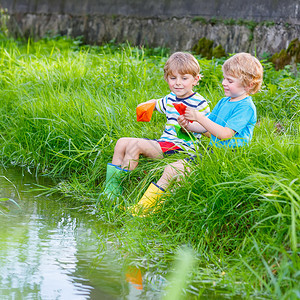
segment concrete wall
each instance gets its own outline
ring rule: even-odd
[[[300,13],[300,5],[299,0],[253,0],[249,1],[237,0],[172,0],[149,0],[145,1],[141,0],[1,0],[1,5],[9,10],[10,13],[47,13],[81,15],[91,14],[92,15],[102,15],[111,16],[113,15],[143,17],[185,17],[189,16],[218,17],[224,18],[245,19],[260,21],[265,20],[282,21],[292,23],[299,23]]]
[[[234,0],[193,0],[150,0],[146,1],[136,0],[29,0],[0,0],[1,6],[8,9],[8,13],[11,17],[8,26],[11,32],[18,35],[40,37],[50,33],[68,35],[73,37],[80,36],[84,37],[85,42],[99,44],[112,40],[119,42],[128,41],[135,45],[145,44],[152,47],[163,46],[168,47],[172,50],[191,50],[192,46],[201,38],[205,37],[214,41],[214,46],[221,44],[227,52],[232,53],[242,51],[255,52],[261,56],[265,51],[272,54],[286,48],[291,40],[300,36],[299,0],[286,0],[282,1],[276,0],[254,0],[250,1]],[[195,21],[197,17],[203,17],[207,19],[218,17],[223,20],[230,19],[241,20],[253,20],[259,22],[267,20],[276,22],[272,26],[259,24],[254,28],[246,25],[227,25],[223,22],[206,24],[200,21]]]

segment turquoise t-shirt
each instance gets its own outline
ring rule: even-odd
[[[224,127],[227,127],[235,131],[237,133],[232,138],[225,140],[221,140],[211,134],[210,144],[219,147],[227,147],[234,148],[244,146],[249,144],[252,138],[254,127],[256,123],[257,119],[256,108],[252,100],[252,97],[249,96],[239,101],[234,102],[228,101],[232,98],[226,97],[221,99],[214,108],[208,117],[212,121]]]

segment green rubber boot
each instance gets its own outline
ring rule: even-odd
[[[124,175],[124,172],[128,172],[128,170],[125,170],[118,166],[110,163],[108,163],[107,166],[106,178],[104,192],[111,200],[119,196],[121,196],[123,189],[121,183],[122,179]]]

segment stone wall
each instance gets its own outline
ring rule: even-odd
[[[235,0],[213,0],[209,1],[205,0],[149,0],[145,1],[139,0],[1,0],[1,5],[9,10],[10,13],[58,14],[87,15],[101,15],[110,16],[115,15],[141,17],[183,17],[192,16],[215,17],[240,19],[248,19],[258,21],[269,20],[276,21],[280,21],[299,24],[300,9],[298,0],[286,0],[282,1],[276,0],[253,0],[249,1]]]
[[[1,0],[1,7],[7,8],[10,19],[8,26],[10,31],[15,35],[41,37],[47,34],[55,34],[68,35],[72,37],[83,36],[85,43],[99,44],[113,40],[117,42],[129,41],[132,45],[146,45],[152,47],[163,46],[175,50],[191,50],[192,46],[201,38],[205,37],[214,41],[214,46],[221,45],[229,53],[244,51],[255,52],[260,56],[265,52],[272,54],[286,48],[291,40],[300,37],[299,1],[291,0],[285,0],[284,4],[277,0],[252,0],[251,3],[238,0],[214,0],[210,1],[198,0],[191,1],[187,0],[150,0],[146,1],[134,0],[34,0]],[[248,19],[256,22],[249,23]],[[272,22],[261,22],[267,20]]]

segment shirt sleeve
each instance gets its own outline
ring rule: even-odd
[[[161,113],[165,113],[164,114],[166,113],[167,101],[167,96],[166,96],[162,98],[157,100],[156,103],[156,110]]]
[[[204,100],[197,106],[197,110],[205,115],[206,115],[210,112],[210,108],[208,102],[205,100]]]
[[[241,106],[236,107],[232,115],[227,121],[225,127],[227,127],[239,133],[246,127],[253,118],[254,114],[254,111],[252,107],[244,105],[239,105]]]
[[[221,104],[222,103],[224,98],[222,98],[215,106],[211,112],[208,116],[208,118],[212,121],[216,122],[216,121],[218,114]]]

